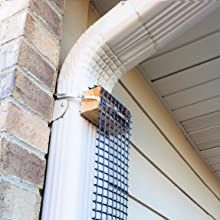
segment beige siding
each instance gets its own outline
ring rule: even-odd
[[[129,202],[128,207],[129,205],[128,214],[128,219],[133,220],[149,219],[150,220],[163,220],[164,218],[150,210],[150,209],[145,207],[134,200],[133,199],[129,199]]]
[[[87,0],[66,0],[65,3],[65,8],[63,22],[63,27],[61,43],[60,65],[63,63],[66,57],[70,50],[81,35],[87,28],[88,17],[89,5],[89,1]]]
[[[182,220],[189,219],[197,220],[206,219],[220,219],[220,204],[219,200],[220,194],[220,184],[210,172],[204,163],[182,134],[169,114],[164,108],[138,71],[134,70],[127,74],[115,88],[113,93],[131,110],[133,117],[133,123],[131,156],[130,167],[130,194],[140,201],[139,206],[131,207],[129,220],[137,213],[139,220],[147,219],[144,213],[140,209],[148,209],[148,211],[160,218],[159,213],[164,216],[163,218]]]

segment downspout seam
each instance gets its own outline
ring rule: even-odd
[[[137,15],[138,19],[146,31],[147,33],[145,36],[149,37],[151,40],[154,46],[156,52],[157,52],[159,47],[156,40],[154,38],[152,34],[149,30],[149,29],[144,21],[143,17],[141,15],[137,10],[133,4],[133,3],[130,2],[130,3],[132,6]]]

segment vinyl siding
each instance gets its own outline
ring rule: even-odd
[[[123,77],[120,83],[115,86],[113,94],[126,105],[133,115],[133,127],[131,141],[132,142],[130,160],[130,193],[132,198],[129,207],[129,220],[133,219],[137,215],[139,220],[150,219],[161,219],[185,220],[220,219],[220,186],[218,181],[210,172],[204,163],[177,127],[174,121],[155,95],[153,91],[137,70],[133,70]],[[151,214],[153,217],[146,217]]]

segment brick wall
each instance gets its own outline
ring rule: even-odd
[[[60,49],[61,25],[62,14],[64,7],[64,0],[0,0],[1,7],[0,8],[0,75],[0,220],[26,220],[39,219],[41,204],[41,199],[44,183],[46,162],[45,157],[47,155],[50,130],[47,124],[51,121],[54,101],[53,94],[55,88]]]

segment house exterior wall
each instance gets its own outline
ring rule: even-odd
[[[14,0],[4,1],[0,1],[0,20],[1,24],[0,29],[0,90],[0,219],[26,220],[39,219],[41,204],[41,200],[43,193],[44,180],[50,131],[49,124],[52,119],[53,106],[54,102],[53,97],[53,93],[55,89],[59,59],[61,32],[61,24],[64,5],[64,0]]]
[[[61,42],[61,44],[60,66],[62,65],[66,57],[70,51],[73,46],[79,38],[86,30],[92,24],[99,19],[99,15],[95,9],[89,1],[90,0],[80,0],[74,1],[70,0],[66,0],[65,3],[65,9],[63,18],[63,22]]]
[[[62,0],[21,0],[19,4],[14,0],[7,1],[1,1],[0,17],[4,18],[1,23],[0,81],[0,125],[1,133],[0,156],[1,160],[0,173],[0,219],[20,219],[24,220],[39,219],[44,180],[50,130],[48,124],[52,120],[53,102],[52,95],[55,89],[59,59],[62,14],[64,8]],[[130,166],[130,186],[129,219],[179,219],[191,219],[195,220],[220,219],[219,210],[220,187],[218,183],[178,129],[170,116],[166,111],[138,71],[131,71],[122,79],[122,83],[117,85],[114,90],[114,95],[120,99],[133,113],[133,127]],[[67,21],[63,38],[63,60],[74,42],[87,25],[91,25],[98,17],[91,7],[88,14],[88,0],[72,2],[69,0],[70,6]],[[71,21],[77,15],[73,12],[78,9],[74,3],[81,7],[82,14],[78,12],[78,31],[68,32],[74,25]],[[69,40],[74,37],[73,41]],[[67,35],[68,39],[64,39]]]
[[[63,29],[61,41],[61,53],[60,64],[61,66],[65,58],[74,44],[80,36],[87,28],[88,19],[89,1],[87,0],[74,1],[70,0],[66,0],[65,3],[65,8],[63,20]]]
[[[129,219],[179,219],[177,220],[193,219],[197,220],[204,219],[220,219],[220,185],[218,181],[210,171],[177,127],[173,119],[160,102],[158,98],[154,93],[152,89],[144,79],[138,70],[134,69],[124,76],[114,89],[113,94],[132,112],[133,120],[131,143],[129,190],[130,194],[129,209]]]
[[[121,83],[115,87],[113,94],[117,97],[132,111],[133,117],[133,127],[131,152],[130,161],[130,186],[129,211],[128,219],[179,219],[196,219],[220,219],[219,212],[220,204],[219,200],[220,194],[220,185],[216,178],[211,174],[209,170],[178,128],[170,115],[166,110],[145,80],[141,75],[137,69],[135,69],[124,76]],[[88,21],[88,26],[95,22],[99,17],[93,8],[89,6]],[[72,26],[70,22],[66,30]],[[80,22],[83,28],[85,24]],[[84,19],[79,20],[84,21]]]

